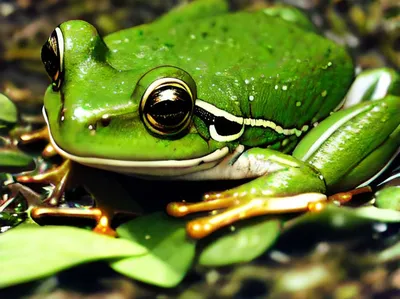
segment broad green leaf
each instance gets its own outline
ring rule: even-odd
[[[163,213],[155,213],[148,215],[142,216],[120,226],[117,230],[120,237],[137,242],[148,249],[148,254],[138,257],[122,259],[112,263],[111,267],[115,270],[125,275],[144,282],[164,287],[172,287],[178,284],[183,278],[191,265],[195,255],[195,241],[188,238],[186,234],[185,225],[185,221],[173,218],[168,216]]]
[[[90,231],[73,227],[61,226],[47,226],[43,227],[28,225],[22,225],[5,233],[0,236],[0,288],[41,278],[54,274],[62,270],[84,263],[98,260],[142,255],[146,253],[146,249],[138,244],[126,240],[113,238],[95,233]]]
[[[0,149],[0,172],[18,172],[22,171],[31,170],[34,168],[34,162],[32,158],[28,155],[27,155],[22,152],[15,150],[4,149]]]
[[[0,124],[5,122],[10,123],[16,123],[17,121],[18,116],[17,109],[14,103],[4,95],[0,93]]]
[[[205,248],[203,250],[199,258],[199,264],[206,266],[222,266],[237,263],[250,261],[257,257],[266,251],[269,247],[273,245],[280,233],[281,225],[281,221],[274,219],[269,219],[261,221],[253,221],[244,226],[238,228],[233,232],[224,234],[216,240],[211,243]]]
[[[392,210],[380,209],[372,206],[356,208],[338,207],[332,204],[328,206],[323,210],[319,212],[310,212],[296,218],[286,223],[286,229],[290,229],[300,225],[316,223],[320,225],[324,224],[335,229],[353,230],[358,226],[366,225],[375,222],[400,222],[400,212]]]

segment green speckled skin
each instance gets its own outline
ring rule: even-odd
[[[193,77],[197,87],[197,97],[237,116],[269,120],[285,128],[301,128],[326,117],[341,101],[353,79],[353,67],[351,59],[343,48],[295,23],[267,15],[264,11],[228,13],[225,1],[199,1],[194,5],[178,9],[151,24],[124,30],[105,37],[103,41],[93,26],[81,21],[70,21],[60,25],[65,41],[64,70],[64,81],[60,91],[55,93],[50,87],[46,92],[45,105],[53,138],[62,149],[77,156],[127,160],[181,160],[203,156],[222,146],[220,142],[208,139],[201,122],[195,117],[189,133],[176,140],[161,139],[148,133],[139,116],[138,107],[140,100],[132,95],[140,78],[149,71],[160,66],[170,65],[183,69]],[[265,147],[285,138],[271,129],[246,127],[246,132],[235,142],[250,146]],[[111,116],[111,124],[103,127],[99,121],[105,113]],[[91,124],[96,126],[95,132],[88,129]]]

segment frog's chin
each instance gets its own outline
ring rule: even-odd
[[[184,160],[173,160],[143,161],[121,160],[93,157],[84,157],[75,155],[65,151],[57,145],[49,130],[50,141],[56,152],[65,158],[84,165],[96,168],[108,170],[121,173],[145,177],[170,177],[170,178],[187,175],[188,174],[209,169],[213,167],[226,157],[229,153],[228,147],[224,147],[202,157]]]

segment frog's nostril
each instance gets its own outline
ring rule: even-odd
[[[103,127],[107,127],[110,123],[111,121],[111,119],[110,115],[106,114],[102,116],[100,121]]]

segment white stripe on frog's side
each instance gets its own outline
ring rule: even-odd
[[[215,140],[220,142],[224,142],[236,140],[243,134],[244,130],[244,126],[259,127],[269,128],[275,131],[279,134],[282,134],[286,136],[295,135],[298,137],[309,129],[309,125],[305,125],[300,129],[295,128],[287,129],[283,128],[272,121],[268,120],[247,118],[240,117],[233,115],[226,111],[218,108],[211,104],[198,99],[197,98],[195,105],[207,111],[211,114],[218,117],[223,117],[228,120],[237,124],[242,125],[242,129],[237,133],[232,135],[224,136],[218,134],[216,129],[214,125],[210,125],[209,129],[211,137]]]
[[[380,176],[384,171],[388,169],[388,168],[395,159],[400,153],[400,147],[394,154],[388,162],[383,166],[381,170],[380,170],[374,175],[370,178],[356,187],[356,188],[360,188],[368,185]],[[380,186],[387,182],[397,176],[395,175],[394,177],[392,176],[388,178],[382,182],[377,185],[378,186]],[[397,175],[399,175],[398,173]]]

